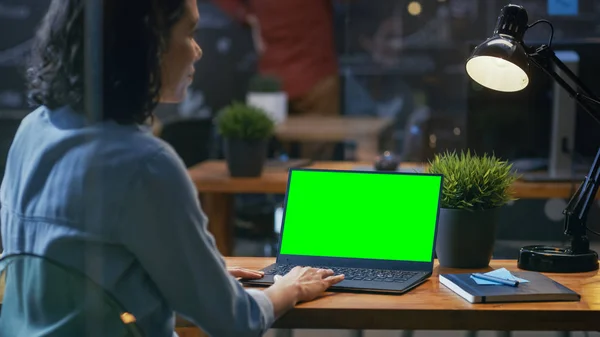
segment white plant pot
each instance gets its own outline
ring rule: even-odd
[[[287,106],[287,96],[285,92],[271,92],[267,93],[261,92],[247,92],[246,104],[263,109],[276,124],[279,124],[286,120],[288,107]]]

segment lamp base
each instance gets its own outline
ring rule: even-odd
[[[547,246],[537,246],[525,246],[520,249],[518,261],[518,267],[521,269],[540,272],[565,273],[572,273],[593,271],[599,269],[598,254],[593,250],[583,253],[573,253],[570,249]]]

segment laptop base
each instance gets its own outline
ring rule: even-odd
[[[328,291],[355,292],[377,293],[390,294],[403,294],[423,283],[431,276],[431,272],[420,271],[415,273],[411,278],[403,282],[385,282],[375,281],[353,280],[345,280],[329,288]],[[272,285],[274,282],[274,275],[266,275],[260,279],[241,279],[240,282],[247,286],[261,286],[266,287]],[[261,270],[267,270],[278,264],[273,264]]]

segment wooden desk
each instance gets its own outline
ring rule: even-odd
[[[596,272],[574,274],[545,274],[582,295],[581,302],[548,302],[526,303],[484,304],[471,304],[438,283],[438,272],[468,272],[472,270],[456,270],[444,269],[436,266],[432,277],[422,285],[403,295],[379,295],[335,292],[331,293],[315,301],[301,304],[282,317],[274,324],[273,328],[300,329],[357,329],[426,330],[486,330],[509,331],[521,330],[546,331],[600,331],[600,277]],[[254,269],[260,269],[275,261],[271,258],[229,257],[225,259],[229,266],[241,266]],[[489,267],[495,269],[504,267],[510,270],[517,270],[515,260],[493,260]],[[179,327],[185,327],[187,322],[179,321]]]
[[[279,140],[286,141],[313,142],[340,142],[351,140],[356,142],[356,157],[360,160],[370,160],[379,154],[379,136],[393,125],[393,118],[368,117],[362,116],[299,116],[288,118],[281,124],[276,127],[276,136]]]
[[[284,194],[287,187],[288,172],[280,169],[265,170],[262,176],[257,178],[231,178],[223,161],[206,161],[188,169],[188,171],[197,189],[201,195],[203,209],[209,218],[209,229],[215,237],[216,243],[223,255],[227,256],[232,255],[233,241],[232,231],[233,231],[231,218],[232,214],[233,194],[240,193],[265,193]],[[517,198],[525,199],[564,198],[569,198],[579,184],[556,182],[532,182],[516,181],[512,187]],[[309,167],[318,168],[349,170],[361,166],[373,167],[371,162],[345,162],[317,162]],[[419,165],[414,163],[404,163],[401,167],[408,168]]]

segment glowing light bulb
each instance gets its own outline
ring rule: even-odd
[[[413,1],[408,4],[407,9],[409,13],[410,14],[414,16],[421,14],[422,10],[422,5],[417,1]]]

